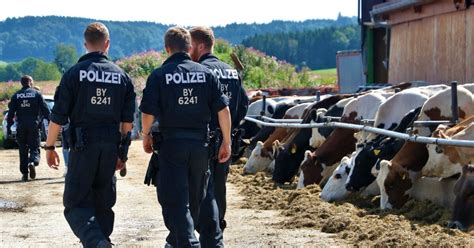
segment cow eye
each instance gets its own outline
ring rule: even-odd
[[[335,179],[341,179],[342,177],[339,173],[337,174],[335,174]]]

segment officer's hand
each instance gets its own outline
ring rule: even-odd
[[[116,168],[114,169],[118,170],[122,170],[125,166],[126,163],[122,162],[123,161],[119,158],[117,158]]]
[[[59,157],[56,151],[54,150],[47,150],[46,152],[46,156],[47,162],[49,167],[53,169],[58,170],[59,165],[60,161]]]
[[[219,163],[223,163],[230,159],[231,152],[231,145],[232,144],[228,143],[227,144],[223,142],[220,147],[218,156],[219,162]]]
[[[145,135],[147,136],[143,136],[143,148],[145,152],[150,154],[151,153],[153,152],[152,141],[152,137],[149,135]]]

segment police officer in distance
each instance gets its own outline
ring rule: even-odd
[[[194,229],[199,213],[200,204],[205,195],[206,185],[209,177],[208,162],[208,126],[212,114],[217,114],[223,138],[218,157],[221,162],[229,160],[230,154],[230,133],[231,123],[227,97],[221,93],[218,79],[205,67],[192,61],[188,54],[191,44],[191,38],[188,30],[180,27],[172,27],[165,33],[165,49],[170,56],[161,67],[153,71],[147,81],[140,108],[142,112],[143,142],[144,150],[148,153],[152,153],[152,140],[149,134],[152,123],[157,118],[162,139],[162,143],[158,149],[159,157],[159,171],[157,175],[157,190],[158,200],[161,205],[165,224],[170,232],[166,240],[168,244],[174,247],[213,247],[219,246],[223,244],[202,244],[195,238]],[[222,235],[218,226],[213,230],[206,231],[213,232],[212,236]]]
[[[68,136],[70,148],[68,171],[66,175],[63,202],[65,207],[64,214],[67,221],[74,233],[81,241],[84,247],[111,247],[110,236],[113,230],[114,220],[114,213],[112,209],[116,201],[115,180],[114,174],[117,167],[122,167],[126,157],[121,151],[128,149],[126,139],[132,127],[133,118],[135,107],[135,94],[131,79],[117,66],[108,60],[107,55],[110,46],[109,31],[104,24],[96,22],[88,25],[84,33],[85,45],[88,53],[80,58],[78,62],[64,74],[55,95],[55,104],[52,111],[47,141],[45,146],[48,165],[54,169],[58,169],[59,159],[53,145],[63,125],[69,122]]]
[[[7,135],[11,136],[11,128],[14,123],[13,119],[16,115],[17,121],[17,131],[16,138],[19,146],[20,166],[20,170],[22,174],[22,181],[28,181],[28,171],[31,179],[35,179],[36,175],[35,166],[39,166],[40,156],[39,146],[40,146],[39,126],[42,122],[43,118],[49,120],[50,111],[40,92],[32,87],[33,85],[33,77],[26,75],[20,79],[22,89],[15,93],[12,97],[8,107],[9,111],[7,117]]]
[[[248,108],[249,100],[244,89],[238,71],[220,60],[212,53],[215,40],[212,29],[205,27],[195,27],[190,30],[192,41],[192,45],[191,56],[193,60],[198,62],[210,69],[219,79],[223,93],[227,95],[229,99],[229,105],[233,129],[237,128],[240,122],[245,116]],[[230,160],[220,163],[214,158],[210,160],[210,168],[213,179],[209,185],[208,192],[202,206],[203,209],[200,215],[200,227],[204,229],[213,224],[213,219],[205,209],[209,209],[212,204],[214,196],[219,210],[219,223],[222,230],[226,227],[225,217],[226,205],[226,182],[229,171]],[[219,126],[217,120],[217,116],[213,115],[211,119],[210,127],[211,133],[214,132],[218,133]]]

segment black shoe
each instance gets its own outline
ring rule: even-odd
[[[30,164],[29,167],[29,174],[31,179],[35,179],[36,175],[35,166],[32,164]]]
[[[120,174],[121,177],[125,177],[127,173],[127,171],[126,167],[125,167],[121,169],[119,174]]]
[[[28,181],[28,174],[23,174],[22,177],[21,181],[22,180],[24,182]]]
[[[101,240],[96,246],[96,248],[112,248],[112,244],[109,241],[105,240]]]

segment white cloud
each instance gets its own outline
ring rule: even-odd
[[[263,23],[275,20],[299,20],[328,18],[335,19],[339,12],[346,16],[357,16],[357,0],[334,0],[330,1],[316,0],[293,0],[289,1],[279,0],[196,0],[192,1],[186,0],[168,0],[164,1],[150,0],[83,0],[79,1],[55,0],[2,0],[0,11],[0,21],[10,17],[20,17],[29,15],[38,16],[53,15],[83,17],[102,20],[137,21],[148,21],[160,23],[184,25],[188,26],[195,25],[223,25],[235,22],[240,23],[249,23],[254,22]]]

